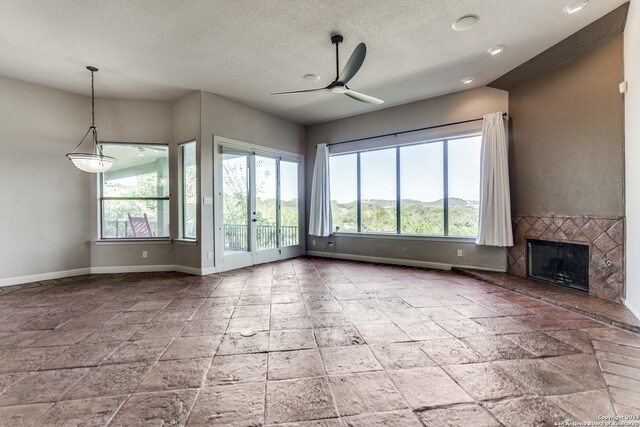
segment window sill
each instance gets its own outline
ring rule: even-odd
[[[158,245],[171,244],[171,238],[157,238],[153,239],[101,239],[94,241],[95,246],[122,245]]]
[[[365,238],[397,240],[410,240],[429,241],[451,243],[475,243],[476,238],[474,237],[439,236],[421,235],[409,235],[366,233],[358,233],[336,232],[332,235],[337,237],[358,238]]]
[[[198,244],[198,240],[196,239],[187,239],[184,238],[180,239],[174,239],[173,242],[178,245],[191,246],[197,246]]]

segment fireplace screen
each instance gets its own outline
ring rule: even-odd
[[[529,239],[528,242],[528,276],[534,278],[548,282],[582,290],[588,292],[589,253],[589,249],[588,245],[573,244]]]

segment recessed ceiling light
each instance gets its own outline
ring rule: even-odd
[[[466,77],[462,79],[461,82],[466,85],[471,84],[473,81],[474,83],[474,78],[472,77]]]
[[[572,14],[577,12],[583,9],[587,4],[587,0],[578,0],[568,4],[563,8],[563,12],[567,14]]]
[[[319,81],[320,77],[318,75],[314,74],[305,74],[303,77],[304,80],[307,81],[311,82],[315,82]]]
[[[471,14],[470,15],[466,15],[458,19],[452,24],[452,28],[457,31],[464,31],[468,30],[474,26],[479,21],[479,16]]]
[[[496,55],[502,52],[505,48],[505,46],[503,45],[497,45],[487,50],[487,54],[488,53],[491,55]]]

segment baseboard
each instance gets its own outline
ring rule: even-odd
[[[474,266],[453,264],[414,260],[380,257],[340,253],[330,253],[318,251],[307,251],[306,254],[310,256],[351,260],[387,264],[436,269],[445,270],[449,270],[453,267],[467,268],[471,268],[480,270],[500,272],[504,272],[507,270],[498,268],[481,266]]]
[[[130,266],[117,266],[95,267],[91,267],[90,271],[92,275],[93,274],[103,274],[126,273],[151,272],[155,272],[176,271],[176,265],[132,265]]]
[[[154,272],[177,271],[195,275],[208,275],[220,272],[218,268],[212,267],[201,269],[192,267],[175,265],[133,265],[131,266],[112,266],[84,268],[8,278],[0,279],[0,287],[16,285],[35,282],[89,274],[104,274],[127,273]],[[489,267],[477,266],[459,265],[413,260],[338,253],[324,253],[320,251],[306,251],[307,255],[311,256],[388,264],[445,270],[449,270],[454,266],[464,268],[470,268],[489,271],[503,272],[506,270]],[[627,304],[628,308],[640,319],[639,311],[633,307]]]
[[[202,269],[194,267],[178,265],[175,265],[174,268],[175,271],[194,275],[202,275]]]
[[[205,268],[200,270],[200,275],[207,275],[219,273],[221,272],[219,268],[213,267],[208,267],[210,268]]]
[[[82,275],[86,275],[91,273],[91,268],[80,268],[78,269],[67,270],[38,274],[13,277],[0,279],[0,287],[16,285],[41,281],[51,280]]]
[[[640,310],[636,307],[631,304],[630,304],[628,300],[626,300],[625,299],[624,304],[636,317],[636,318],[640,319]]]

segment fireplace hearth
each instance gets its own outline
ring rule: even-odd
[[[527,276],[539,280],[588,292],[589,288],[589,246],[585,245],[532,239],[527,239],[528,265]]]

